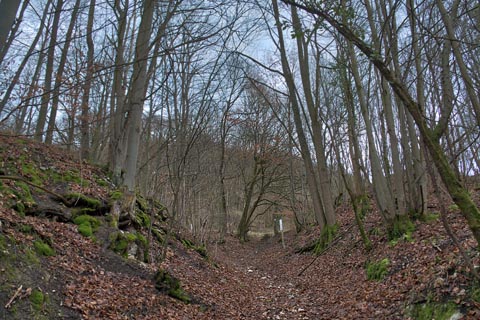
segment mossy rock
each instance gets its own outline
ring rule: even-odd
[[[149,228],[151,225],[151,221],[150,216],[143,211],[137,210],[136,211],[133,221],[138,227],[147,228]]]
[[[86,207],[82,208],[76,208],[72,209],[72,216],[73,218],[84,215],[96,215],[98,212],[98,210],[96,209]]]
[[[91,226],[92,230],[92,231],[96,231],[101,224],[100,220],[96,218],[89,215],[81,215],[74,218],[74,223],[77,225],[88,224]]]
[[[159,243],[163,244],[165,240],[165,234],[160,230],[156,228],[152,228],[151,230],[153,234]]]
[[[79,233],[86,237],[91,237],[93,234],[93,232],[91,224],[87,222],[88,223],[83,223],[79,225],[78,224],[78,229]]]
[[[116,201],[116,200],[120,200],[123,196],[124,193],[120,190],[115,190],[111,192],[109,196],[111,200]]]
[[[110,234],[109,239],[110,237],[110,243],[109,248],[115,252],[123,256],[124,257],[128,257],[130,247],[134,244],[138,246],[143,252],[147,252],[148,246],[148,240],[141,234],[137,232],[124,232],[120,231],[116,232]],[[145,261],[147,258],[144,253],[143,258],[140,254],[140,257]],[[135,256],[138,257],[138,255]]]
[[[205,246],[201,245],[197,245],[193,242],[187,239],[180,239],[181,243],[183,244],[185,248],[190,249],[192,249],[202,256],[203,258],[208,259],[208,253]]]
[[[33,242],[34,246],[34,247],[38,254],[45,256],[53,256],[56,254],[54,250],[54,249],[51,248],[49,244],[46,243],[41,240],[37,240]]]
[[[178,279],[171,275],[165,270],[159,270],[155,275],[154,280],[156,289],[162,292],[166,293],[170,296],[186,303],[191,303],[191,298],[182,288]]]
[[[139,194],[137,194],[136,197],[136,202],[139,209],[145,213],[148,211],[149,207],[147,200],[142,196]]]
[[[73,221],[77,226],[78,224],[78,232],[79,232],[85,237],[90,237],[92,236],[94,232],[96,232],[101,223],[99,222],[101,221],[96,218],[88,215],[83,215],[76,217]]]
[[[92,198],[82,194],[78,193],[71,193],[64,196],[72,207],[85,207],[97,210],[101,208],[102,204],[100,200]]]

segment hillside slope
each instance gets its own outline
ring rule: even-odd
[[[364,222],[374,246],[370,252],[364,251],[352,214],[347,205],[339,210],[339,229],[334,238],[334,244],[319,256],[297,253],[320,237],[315,229],[300,234],[286,233],[286,249],[277,238],[267,238],[242,244],[232,237],[223,244],[211,244],[206,248],[195,244],[186,232],[171,224],[167,213],[159,203],[139,197],[137,204],[137,221],[120,220],[119,227],[113,223],[112,209],[120,194],[111,183],[107,173],[96,167],[79,161],[63,150],[16,137],[0,137],[0,220],[0,319],[406,319],[450,319],[480,319],[480,291],[436,215],[431,214],[429,221],[416,221],[412,234],[390,242],[382,230],[379,216],[372,207]],[[448,220],[475,265],[480,265],[480,259],[474,240],[464,222],[451,205]],[[386,264],[384,270],[377,271],[378,280],[369,280],[367,266]],[[438,210],[432,201],[431,211]]]

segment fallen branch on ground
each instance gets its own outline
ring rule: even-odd
[[[19,285],[21,286],[16,290],[14,294],[7,303],[4,308],[6,309],[10,308],[12,304],[17,297],[17,295],[18,297],[23,288],[23,285]]]
[[[69,201],[61,195],[57,193],[38,185],[31,182],[27,180],[22,177],[16,176],[6,176],[0,175],[0,180],[7,180],[18,181],[23,182],[35,188],[39,189],[56,197],[62,201],[65,205],[69,205]]]
[[[334,246],[337,242],[341,240],[343,237],[355,224],[351,224],[342,234],[339,235],[328,244],[327,247],[317,254],[317,256],[306,266],[297,274],[297,276],[301,276],[314,262],[329,249]]]

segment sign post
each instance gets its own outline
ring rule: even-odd
[[[282,247],[285,249],[284,237],[283,222],[282,218],[280,216],[279,223],[279,227],[281,234]]]

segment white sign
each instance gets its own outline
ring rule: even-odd
[[[283,231],[283,222],[281,218],[279,220],[279,227],[280,231]]]

